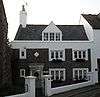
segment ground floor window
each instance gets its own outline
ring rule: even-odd
[[[20,69],[20,77],[25,77],[25,69]]]
[[[52,82],[54,80],[59,80],[64,81],[65,79],[65,68],[60,68],[62,69],[56,68],[54,69],[49,69],[49,74],[53,76],[51,78]]]
[[[87,80],[87,78],[88,68],[73,68],[73,80]]]

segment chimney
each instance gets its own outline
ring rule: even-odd
[[[22,10],[20,12],[20,23],[24,29],[26,27],[27,19],[27,13],[25,9],[25,7],[26,6],[22,5]]]

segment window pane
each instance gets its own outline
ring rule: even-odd
[[[59,78],[59,71],[56,71],[56,80],[60,79]]]
[[[81,58],[81,51],[79,51],[79,58]]]
[[[22,70],[22,76],[24,76],[24,70]]]
[[[54,71],[51,71],[51,75],[52,75],[51,79],[54,79]]]
[[[24,51],[22,51],[21,54],[21,56],[24,56]]]
[[[54,57],[54,53],[55,52],[51,51],[51,56],[52,60]]]
[[[44,41],[48,41],[48,33],[44,33]]]
[[[63,51],[60,51],[60,58],[63,58]]]
[[[56,33],[56,41],[60,41],[60,33]]]
[[[79,79],[82,80],[82,70],[79,70]]]
[[[83,51],[83,58],[86,58],[86,53],[87,52]]]
[[[20,69],[20,77],[24,77],[25,75],[25,69]]]
[[[50,41],[54,41],[54,33],[50,33]]]
[[[74,58],[77,58],[77,51],[74,51]]]
[[[77,81],[78,79],[78,70],[75,70],[74,73],[75,75],[74,76]]]
[[[56,51],[56,59],[58,59],[58,51]]]
[[[63,71],[60,71],[60,78],[62,81],[63,77]]]
[[[87,70],[83,70],[83,79],[85,79],[86,81],[87,77]]]

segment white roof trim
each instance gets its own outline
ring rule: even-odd
[[[62,33],[62,32],[53,22],[52,20],[51,23],[41,32],[50,32],[48,33],[54,32],[52,33],[57,32],[55,33],[59,32],[57,33]]]

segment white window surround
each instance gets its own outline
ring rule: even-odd
[[[20,69],[20,77],[25,77],[25,69]]]
[[[51,75],[52,70],[54,73],[53,77],[54,75],[54,79],[53,79],[50,81],[56,80],[56,72],[58,72],[59,76],[59,81],[61,78],[61,72],[63,72],[63,76],[62,81],[65,81],[65,70],[66,72],[65,68],[53,68],[55,69],[51,68],[53,69],[49,69],[49,74]]]
[[[48,33],[44,33],[44,37],[43,35],[44,38],[44,41],[48,41]]]
[[[19,53],[20,56],[20,59],[26,59],[26,49],[19,49],[20,51],[19,50],[20,55]]]
[[[42,32],[42,41],[47,42],[55,42],[58,41],[56,42],[62,41],[62,33],[58,32]],[[50,34],[53,33],[54,35],[54,40],[50,40]],[[48,39],[46,41],[45,38],[44,34],[47,33],[48,33]],[[56,40],[59,39],[55,36],[59,34],[60,34],[60,40]]]
[[[54,59],[62,59],[60,60],[65,61],[65,50],[50,50],[49,48],[49,61],[52,61]],[[54,52],[54,58],[51,58],[51,52]],[[56,52],[58,52],[58,58],[56,58]],[[60,52],[62,52],[62,58],[59,56],[61,55]]]
[[[73,60],[79,59],[83,59],[88,60],[88,50],[74,50],[73,48],[72,52]],[[75,53],[73,52],[77,52],[77,58],[75,58]],[[79,52],[81,52],[81,57],[79,57]],[[85,57],[83,57],[83,52],[85,52]]]
[[[60,33],[60,42],[62,39],[62,32],[53,22],[52,20],[49,25],[42,31],[42,40],[44,43],[44,33],[48,33],[48,41],[45,42],[48,42],[52,42],[56,41],[56,33]],[[54,41],[50,41],[50,33],[54,33]]]
[[[75,71],[79,72],[78,73],[78,80],[80,75],[79,73],[80,69],[82,72],[82,78],[84,78],[84,70],[86,70],[87,74],[89,70],[87,69],[89,68],[73,68],[73,80],[77,80],[75,78]]]

